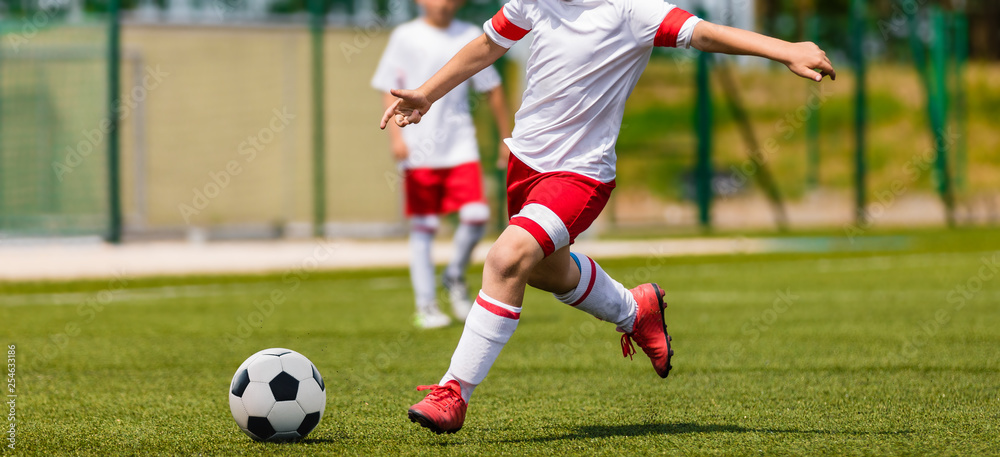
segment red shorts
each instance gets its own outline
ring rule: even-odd
[[[445,214],[457,211],[466,204],[473,203],[484,203],[481,170],[479,162],[470,162],[449,168],[425,168],[407,169],[404,176],[406,204],[405,211],[407,216],[419,216]]]
[[[605,207],[615,185],[615,180],[606,183],[572,172],[539,172],[527,166],[512,154],[509,160],[507,175],[508,213],[511,217],[510,224],[519,226],[531,233],[542,248],[546,256],[574,242],[577,236],[589,227]]]

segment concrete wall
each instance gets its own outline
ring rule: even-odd
[[[245,236],[276,234],[283,230],[304,231],[312,219],[312,100],[309,35],[304,27],[247,27],[126,25],[123,30],[122,93],[129,110],[122,123],[124,196],[127,230],[133,234],[174,234],[197,228]],[[327,220],[341,227],[391,228],[401,223],[399,191],[384,178],[395,171],[385,134],[376,127],[381,111],[380,95],[367,85],[388,36],[384,32],[361,33],[351,30],[329,30],[325,36]]]

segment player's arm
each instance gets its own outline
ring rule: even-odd
[[[391,151],[394,158],[398,161],[405,160],[408,156],[408,148],[403,139],[402,132],[400,128],[392,124],[388,129],[390,140]],[[384,108],[389,109],[396,101],[396,97],[388,93],[383,93],[382,99]]]
[[[461,83],[493,63],[508,50],[495,43],[483,34],[464,47],[440,70],[420,87],[415,90],[403,90],[393,89],[389,92],[397,98],[391,106],[387,108],[379,126],[384,130],[390,119],[394,118],[394,122],[401,127],[419,122],[421,115],[427,112],[432,104]]]
[[[702,51],[738,55],[750,55],[763,57],[785,64],[794,74],[820,82],[823,76],[829,76],[835,80],[836,73],[825,52],[812,42],[791,43],[749,31],[701,21],[695,25],[691,42],[692,46]]]
[[[488,101],[492,112],[496,122],[497,130],[501,140],[498,149],[497,166],[500,170],[506,168],[510,152],[509,148],[503,140],[511,137],[512,131],[509,112],[506,101],[506,97],[501,84],[498,86],[488,92]]]

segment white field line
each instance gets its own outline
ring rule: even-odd
[[[101,305],[114,305],[126,302],[134,303],[181,299],[242,296],[252,298],[265,294],[272,290],[287,288],[289,285],[280,281],[266,281],[264,282],[226,283],[210,283],[193,285],[126,288],[115,291],[112,300]],[[12,294],[6,295],[0,294],[0,307],[33,306],[39,305],[52,306],[71,306],[83,304],[98,297],[100,290],[84,292]],[[367,279],[360,287],[370,290],[396,290],[410,287],[409,279],[404,277],[382,277]],[[323,282],[352,282],[357,287],[357,279],[343,279]]]
[[[293,270],[307,264],[319,270],[329,270],[383,267],[404,267],[408,265],[410,251],[406,240],[367,242],[344,240],[319,240],[315,241],[219,242],[201,244],[182,242],[161,242],[129,244],[117,246],[102,244],[38,245],[31,244],[19,245],[9,243],[0,248],[0,280],[112,278],[123,274],[132,277],[197,274],[248,273],[273,273]],[[754,238],[701,238],[623,241],[581,240],[574,246],[575,250],[599,259],[627,257],[673,257],[703,255],[723,255],[810,251],[810,239]],[[449,241],[441,240],[434,244],[432,253],[435,263],[442,264],[452,257],[453,247]],[[473,252],[473,262],[483,263],[491,243],[485,240]]]
[[[808,302],[822,302],[833,303],[851,301],[886,299],[923,299],[932,298],[937,294],[942,301],[951,288],[921,288],[901,290],[871,289],[846,289],[800,292],[793,290],[797,303]],[[219,287],[212,288],[206,285],[170,289],[165,287],[124,290],[116,293],[113,300],[101,306],[152,304],[156,302],[175,300],[186,300],[219,296],[233,297],[237,289],[226,290]],[[743,303],[757,305],[770,303],[776,299],[776,291],[673,291],[667,290],[666,302],[710,302],[714,304],[736,304]],[[96,293],[65,293],[61,294],[24,294],[3,296],[3,307],[38,306],[77,306],[95,298]],[[1000,290],[987,291],[983,290],[977,294],[976,299],[1000,299]],[[255,287],[251,290],[241,289],[240,295],[254,295],[254,290],[262,294],[269,290],[263,287]],[[410,287],[408,281],[394,281],[396,290]],[[384,281],[380,283],[387,286],[389,282]]]
[[[910,269],[974,267],[982,256],[993,255],[994,250],[970,253],[903,254],[896,256],[802,260],[795,259],[740,263],[740,267],[745,269],[764,268],[777,271],[793,269],[797,272],[805,272],[807,267],[821,273],[859,272]],[[222,296],[251,296],[286,287],[286,283],[279,281],[233,283],[229,282],[135,288],[126,288],[115,292],[113,300],[109,303],[154,301]],[[39,293],[0,295],[0,306],[50,305],[54,306],[77,305],[96,298],[100,291],[52,293]],[[840,289],[815,295],[819,299],[835,300],[870,299],[874,296],[919,297],[948,292],[951,287],[898,290],[859,289]],[[675,295],[699,301],[713,301],[724,303],[769,301],[774,299],[774,292],[742,291],[668,292],[668,298]],[[663,266],[658,274],[687,277],[705,276],[726,270],[730,273],[735,264],[727,262],[715,262],[711,264]],[[364,285],[357,286],[370,290],[396,290],[409,288],[409,279],[403,276],[364,278]],[[324,283],[349,282],[357,284],[358,278],[324,279]],[[802,292],[803,298],[812,296],[811,292]],[[992,298],[993,292],[983,291]]]
[[[981,257],[995,255],[998,251],[979,251],[964,253],[930,253],[902,254],[890,256],[856,257],[816,259],[783,259],[742,262],[738,263],[742,269],[764,271],[768,270],[793,269],[797,272],[840,273],[914,269],[959,267],[967,266],[971,268],[980,262]],[[729,270],[733,262],[721,262],[701,263],[694,265],[672,265],[668,262],[662,264],[660,270],[671,276],[699,276]]]

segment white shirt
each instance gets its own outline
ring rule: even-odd
[[[398,26],[392,33],[371,83],[374,88],[387,93],[392,89],[414,89],[421,85],[439,70],[463,47],[481,34],[479,28],[466,22],[453,21],[447,29],[440,29],[419,18]],[[409,150],[409,156],[401,165],[405,168],[445,168],[479,160],[478,147],[469,107],[469,82],[464,82],[435,103],[418,124],[408,126],[402,130],[402,136]],[[470,78],[472,87],[478,92],[488,92],[501,83],[498,72],[491,66]]]
[[[509,48],[529,30],[534,33],[526,68],[527,79],[520,109],[516,113],[512,138],[506,140],[512,152],[525,164],[540,172],[571,171],[606,183],[615,179],[616,154],[615,149],[626,101],[647,64],[654,45],[689,47],[694,26],[701,20],[663,0],[511,0],[483,27],[487,36],[499,45]]]

